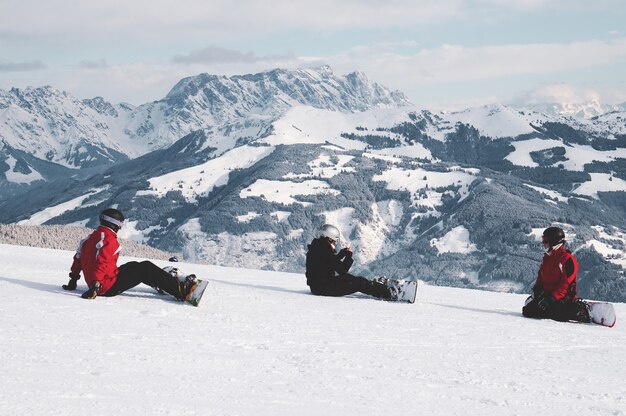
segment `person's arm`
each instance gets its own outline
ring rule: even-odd
[[[557,287],[552,294],[555,300],[559,300],[563,299],[566,295],[570,286],[571,286],[574,281],[576,277],[576,266],[572,258],[568,258],[564,264],[560,264],[561,272],[561,278]]]
[[[349,248],[344,248],[336,255],[334,255],[334,267],[335,271],[339,274],[346,274],[349,270],[353,264],[352,253]]]
[[[73,258],[73,262],[70,270],[69,276],[70,280],[66,285],[62,285],[63,290],[75,290],[77,287],[77,282],[80,278],[81,266],[80,258],[82,246],[84,240],[80,242],[76,252]]]

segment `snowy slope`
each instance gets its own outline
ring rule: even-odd
[[[394,304],[353,295],[345,299],[310,296],[302,275],[184,264],[178,266],[212,281],[199,309],[177,303],[143,286],[118,297],[85,301],[77,293],[66,293],[59,288],[66,278],[71,252],[0,245],[0,395],[0,414],[73,415],[183,415],[361,415],[365,414],[526,415],[537,414],[626,415],[626,387],[624,371],[626,332],[619,319],[626,315],[626,304],[617,304],[618,324],[611,329],[593,325],[527,320],[519,314],[525,296],[426,286],[420,286],[417,304]]]

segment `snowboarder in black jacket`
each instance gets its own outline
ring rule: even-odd
[[[329,296],[342,296],[360,292],[382,299],[391,299],[392,295],[389,287],[381,283],[369,280],[363,277],[351,275],[348,272],[353,263],[351,248],[343,248],[335,255],[335,251],[340,241],[340,232],[334,225],[325,224],[320,228],[319,237],[314,239],[308,247],[306,262],[306,270],[307,284],[314,295]]]

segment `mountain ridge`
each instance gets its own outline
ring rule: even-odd
[[[228,78],[206,75],[181,80],[164,100],[133,108],[109,105],[103,100],[87,101],[91,111],[110,117],[129,113],[129,140],[150,140],[157,149],[99,169],[88,177],[32,183],[28,194],[0,201],[0,222],[37,222],[45,218],[45,223],[95,225],[98,212],[105,206],[118,206],[129,218],[125,232],[133,238],[165,250],[181,252],[193,260],[226,265],[301,272],[306,245],[323,222],[336,223],[355,252],[357,272],[424,278],[447,285],[524,292],[535,277],[532,270],[541,255],[536,230],[560,223],[584,261],[583,295],[613,300],[626,299],[623,271],[626,263],[626,119],[620,111],[589,119],[552,115],[496,104],[452,112],[434,112],[405,105],[388,94],[371,95],[378,90],[361,72],[338,78],[325,67],[297,72],[281,70]],[[339,106],[333,100],[351,92],[353,99],[371,106],[358,112],[351,97]],[[297,85],[292,95],[279,93],[280,85]],[[18,161],[6,159],[10,174],[17,175]],[[332,91],[325,108],[312,106]],[[374,97],[381,97],[394,105],[377,105]],[[244,103],[229,105],[234,97],[247,97]],[[276,92],[266,97],[267,84]],[[297,101],[309,93],[306,105]],[[225,123],[212,124],[218,118]]]

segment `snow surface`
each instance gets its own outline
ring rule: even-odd
[[[356,172],[356,168],[344,166],[354,159],[354,156],[342,155],[321,154],[318,158],[307,163],[311,170],[311,173],[298,174],[290,173],[284,176],[285,179],[297,179],[313,177],[324,178],[326,179],[331,178],[343,172]]]
[[[117,297],[85,301],[78,296],[86,287],[81,279],[77,292],[64,292],[59,286],[66,281],[72,252],[0,245],[0,399],[0,414],[67,415],[370,415],[599,415],[626,415],[626,327],[619,321],[626,313],[626,304],[615,304],[618,320],[615,328],[523,318],[519,312],[526,296],[428,286],[420,282],[417,304],[390,303],[359,295],[342,298],[329,298],[310,295],[303,275],[179,263],[177,267],[211,281],[199,308],[181,304],[142,285]]]
[[[270,266],[276,269],[282,268],[282,262],[274,260],[269,265],[267,259],[277,259],[276,242],[278,235],[271,232],[253,232],[237,235],[224,232],[217,234],[203,232],[198,218],[192,218],[177,229],[183,234],[185,243],[182,251],[185,259],[197,262],[209,261],[222,264],[226,262],[237,267],[262,268]]]
[[[602,226],[591,226],[598,233],[598,237],[602,240],[592,239],[588,240],[584,246],[587,247],[592,248],[600,254],[607,260],[613,263],[617,264],[626,269],[626,250],[623,249],[626,247],[626,233],[621,233],[618,228],[612,227],[606,228]]]
[[[28,175],[14,170],[17,163],[17,161],[14,157],[10,156],[4,162],[9,165],[9,169],[5,172],[5,176],[8,182],[23,184],[30,184],[35,181],[44,179],[43,178],[40,173],[29,166],[29,168],[31,171]]]
[[[169,191],[180,190],[183,196],[190,202],[195,202],[197,197],[210,193],[216,187],[228,184],[230,172],[237,169],[243,169],[253,165],[273,152],[274,147],[266,147],[240,146],[229,151],[218,158],[212,159],[202,164],[179,170],[157,177],[149,179],[150,185],[150,190],[139,191],[136,195],[156,195],[163,198]]]
[[[469,195],[469,187],[476,178],[474,171],[461,170],[455,168],[448,172],[439,172],[429,171],[419,168],[409,170],[397,167],[392,167],[373,177],[373,181],[382,181],[387,182],[387,189],[405,191],[411,192],[411,199],[414,206],[422,205],[430,211],[430,215],[438,215],[436,208],[442,205],[442,198],[446,192],[453,194],[451,191],[440,192],[436,189],[455,186],[458,187],[457,193],[461,196],[461,200]]]
[[[455,253],[468,254],[477,250],[476,245],[472,243],[471,244],[469,231],[463,226],[458,226],[453,228],[441,238],[435,238],[430,241],[430,245],[435,247],[438,251],[438,253]]]
[[[611,162],[619,158],[623,159],[626,158],[626,149],[619,149],[608,151],[603,151],[597,150],[590,146],[582,145],[567,145],[559,140],[549,140],[537,138],[532,139],[512,142],[510,144],[516,149],[504,158],[517,166],[537,167],[540,165],[535,162],[529,153],[558,147],[565,148],[565,154],[564,156],[567,160],[555,163],[555,165],[562,165],[566,170],[577,171],[584,171],[585,164],[589,164],[595,161],[602,162]]]
[[[246,214],[240,215],[235,217],[239,223],[246,223],[251,221],[252,220],[261,216],[262,215],[254,211],[251,211]]]
[[[377,149],[370,149],[371,154],[386,157],[404,157],[418,159],[428,159],[434,161],[437,159],[433,157],[431,152],[427,149],[420,143],[417,143],[412,145],[389,148]]]
[[[288,211],[275,211],[269,214],[269,215],[274,218],[279,222],[286,222],[289,217],[292,213]]]
[[[157,225],[148,227],[142,230],[137,228],[139,221],[134,221],[126,220],[123,227],[118,233],[118,238],[134,241],[140,243],[146,243],[149,239],[149,234],[153,231],[162,229],[162,227]]]
[[[598,199],[598,192],[626,192],[626,181],[623,180],[610,174],[600,173],[590,173],[591,180],[583,183],[572,192],[579,195],[585,195],[593,198]]]
[[[270,202],[281,203],[287,205],[295,204],[308,205],[311,203],[299,201],[295,198],[296,196],[315,195],[323,194],[338,195],[340,192],[331,188],[327,182],[316,180],[306,180],[301,182],[283,181],[276,181],[263,179],[259,179],[248,187],[240,191],[240,198],[255,197],[260,197]]]
[[[47,208],[32,215],[27,219],[19,221],[17,225],[41,225],[51,219],[61,215],[67,211],[71,211],[79,207],[83,208],[97,204],[97,202],[91,204],[83,202],[86,200],[108,188],[107,187],[90,190],[90,192],[60,204]]]
[[[546,199],[546,201],[551,202],[555,202],[554,200],[567,203],[569,200],[569,198],[564,196],[559,192],[536,186],[528,184],[523,184],[530,188],[551,199]]]
[[[535,124],[539,119],[544,120],[545,116],[535,113],[526,114],[500,104],[469,108],[463,111],[441,114],[439,115],[452,124],[460,123],[472,125],[477,127],[481,135],[494,138],[503,137],[515,137],[519,135],[532,133],[536,131],[531,124],[534,120]]]
[[[344,112],[321,109],[302,105],[296,105],[285,112],[278,120],[273,123],[273,133],[262,141],[271,145],[288,144],[320,144],[334,147],[326,147],[333,150],[337,147],[343,150],[364,150],[368,145],[360,141],[344,138],[341,134],[350,133],[357,135],[374,134],[397,140],[403,141],[402,136],[394,133],[379,130],[383,128],[391,128],[399,124],[410,122],[408,107],[390,108],[378,108],[360,112]],[[422,155],[431,153],[419,145],[416,149],[408,152],[418,152]]]

